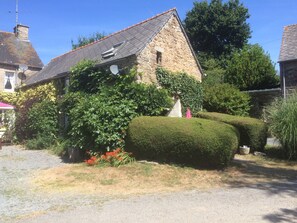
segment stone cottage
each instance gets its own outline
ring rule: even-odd
[[[88,59],[97,61],[98,66],[104,66],[109,67],[112,65],[117,65],[119,69],[128,68],[135,66],[142,75],[137,77],[139,82],[148,83],[157,83],[155,72],[158,65],[172,71],[184,71],[198,80],[201,81],[202,72],[197,59],[184,30],[180,19],[175,8],[120,31],[103,38],[93,43],[81,47],[66,53],[53,59],[39,72],[26,81],[26,86],[32,86],[50,81],[56,79],[67,81],[70,69],[83,59]]]
[[[293,91],[297,89],[297,24],[293,25],[285,26],[284,28],[281,47],[280,52],[279,61],[280,69],[281,85],[282,91],[284,98]]]
[[[14,92],[15,87],[16,87],[26,80],[26,79],[42,69],[43,64],[35,50],[29,40],[29,28],[30,27],[18,24],[14,29],[14,32],[6,32],[0,31],[0,92]]]

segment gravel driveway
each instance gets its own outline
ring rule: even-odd
[[[204,191],[192,191],[164,194],[156,194],[130,197],[125,199],[118,199],[109,197],[66,193],[50,194],[40,193],[37,188],[31,189],[28,179],[33,176],[35,170],[49,168],[67,164],[62,163],[60,159],[49,154],[45,151],[28,151],[11,146],[0,149],[0,222],[48,223],[105,222],[186,222],[271,222],[275,223],[282,222],[297,223],[297,178],[288,178],[276,179],[269,182],[250,185],[229,187]]]

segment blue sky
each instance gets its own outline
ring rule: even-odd
[[[79,35],[87,36],[97,31],[100,32],[111,33],[120,30],[172,8],[176,7],[182,20],[184,19],[187,11],[191,10],[193,4],[193,0],[127,0],[123,1],[115,0],[87,0],[83,1],[63,0],[19,0],[19,23],[30,26],[30,40],[44,63],[48,63],[53,58],[71,50],[71,40],[76,40]],[[248,8],[251,16],[249,21],[252,31],[252,37],[249,43],[258,43],[269,53],[273,61],[277,62],[280,48],[283,26],[297,23],[297,0],[242,0],[241,2]],[[11,31],[15,25],[15,0],[0,0],[0,31]]]

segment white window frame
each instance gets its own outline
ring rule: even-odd
[[[6,70],[4,77],[4,79],[3,88],[5,92],[14,92],[15,86],[15,72],[7,71]],[[6,89],[5,86],[8,80],[9,78],[12,88],[10,89]],[[10,77],[7,76],[10,75]]]

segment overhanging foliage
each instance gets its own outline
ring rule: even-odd
[[[202,108],[203,97],[203,93],[201,83],[192,77],[185,73],[173,73],[162,68],[157,68],[156,73],[157,79],[160,85],[166,89],[173,95],[177,95],[180,97],[183,108],[183,112],[184,112],[189,108],[190,108],[192,112],[197,112],[201,110]]]

